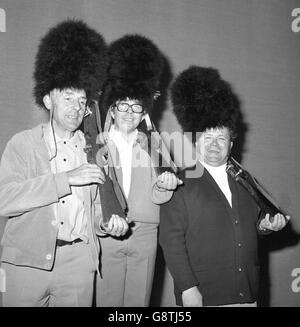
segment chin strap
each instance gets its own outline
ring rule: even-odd
[[[54,131],[53,122],[53,108],[51,108],[50,111],[50,141],[53,145],[54,147],[54,154],[52,151],[52,147],[50,148],[50,152],[51,156],[50,157],[50,161],[54,158],[56,157],[57,153],[57,148],[55,135]]]
[[[147,129],[147,136],[149,145],[148,147],[148,151],[151,158],[157,175],[159,175],[163,172],[167,170],[176,173],[178,169],[171,157],[170,152],[160,134],[157,130],[148,113],[146,113],[144,117]]]

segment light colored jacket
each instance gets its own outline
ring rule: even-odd
[[[173,191],[159,189],[156,184],[158,177],[154,168],[154,164],[151,159],[145,147],[147,140],[145,135],[139,132],[137,139],[133,146],[132,155],[132,161],[131,182],[129,194],[127,199],[128,211],[127,217],[132,221],[147,223],[159,224],[160,216],[160,205],[170,200],[173,194]],[[118,151],[113,141],[108,138],[108,147],[109,147],[115,169],[118,182],[122,188],[123,182],[122,169],[119,164],[120,162]]]
[[[52,269],[55,256],[55,247],[58,230],[54,212],[55,206],[59,199],[71,193],[65,172],[55,174],[51,172],[50,159],[44,138],[46,125],[42,124],[32,129],[21,132],[12,137],[5,149],[1,160],[0,173],[0,216],[8,217],[1,244],[3,248],[1,260],[18,265],[23,265],[48,270]],[[98,264],[99,245],[94,231],[95,215],[95,206],[93,201],[96,197],[96,186],[85,187],[84,196],[85,211],[87,215],[89,243],[96,269]]]

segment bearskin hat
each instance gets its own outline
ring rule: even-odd
[[[195,66],[191,66],[185,70],[176,78],[171,87],[171,100],[173,105],[173,109],[178,121],[184,132],[202,132],[209,128],[224,127],[228,127],[234,137],[237,126],[236,126],[239,115],[239,102],[230,85],[220,77],[218,70],[211,68],[207,68]]]
[[[104,88],[103,105],[106,110],[114,103],[118,100],[122,100],[127,98],[141,100],[148,110],[151,108],[154,98],[160,86],[160,79],[163,68],[163,57],[155,44],[145,37],[135,34],[130,35],[126,35],[115,41],[109,46],[108,53],[108,59],[107,80]]]
[[[106,45],[102,36],[97,32],[89,27],[82,21],[70,19],[62,22],[50,29],[48,33],[43,37],[39,45],[35,63],[34,80],[35,80],[34,95],[37,104],[43,107],[43,97],[51,91],[56,88],[61,90],[65,88],[85,89],[88,101],[94,99],[102,87],[105,78],[107,58]]]

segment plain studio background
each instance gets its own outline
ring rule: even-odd
[[[193,64],[218,68],[222,76],[232,84],[240,100],[247,132],[242,134],[238,146],[240,161],[270,190],[282,207],[292,215],[293,225],[282,233],[264,241],[261,255],[263,264],[262,277],[261,304],[275,306],[300,306],[300,246],[299,242],[300,222],[300,203],[299,199],[300,177],[298,170],[300,138],[298,128],[300,121],[300,67],[299,63],[300,47],[300,19],[292,16],[293,9],[300,6],[298,0],[106,0],[0,0],[1,18],[6,17],[4,29],[3,19],[0,28],[0,156],[8,140],[17,132],[34,126],[47,119],[45,112],[36,107],[32,95],[33,82],[32,77],[34,60],[40,38],[55,24],[69,17],[83,19],[92,27],[100,31],[108,43],[127,33],[141,33],[153,40],[165,55],[168,67],[165,73],[165,86],[179,72]],[[157,269],[152,297],[152,306],[174,306],[172,281],[167,270],[163,269],[161,253],[159,251]],[[157,113],[156,119],[159,130],[171,132],[180,130],[166,96],[162,96],[159,107],[163,110],[162,114]],[[0,236],[2,236],[5,220],[0,218]]]

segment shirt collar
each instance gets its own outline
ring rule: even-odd
[[[76,145],[80,143],[81,142],[78,131],[75,131],[72,137],[68,139],[67,138],[63,138],[59,137],[56,133],[55,136],[56,144],[59,144],[64,143],[64,142],[75,146]]]
[[[57,144],[63,143],[64,142],[68,142],[68,143],[73,145],[74,146],[78,144],[83,146],[84,148],[85,144],[85,141],[83,133],[79,130],[75,131],[74,135],[69,139],[60,138],[59,136],[55,134],[50,122],[49,123],[43,126],[44,130],[44,138],[47,148],[49,155],[49,161],[50,161],[56,157],[57,153]]]
[[[206,163],[200,160],[199,160],[202,165],[207,169],[209,173],[216,175],[228,174],[226,173],[227,163],[224,164],[220,166],[216,167],[209,165]]]

